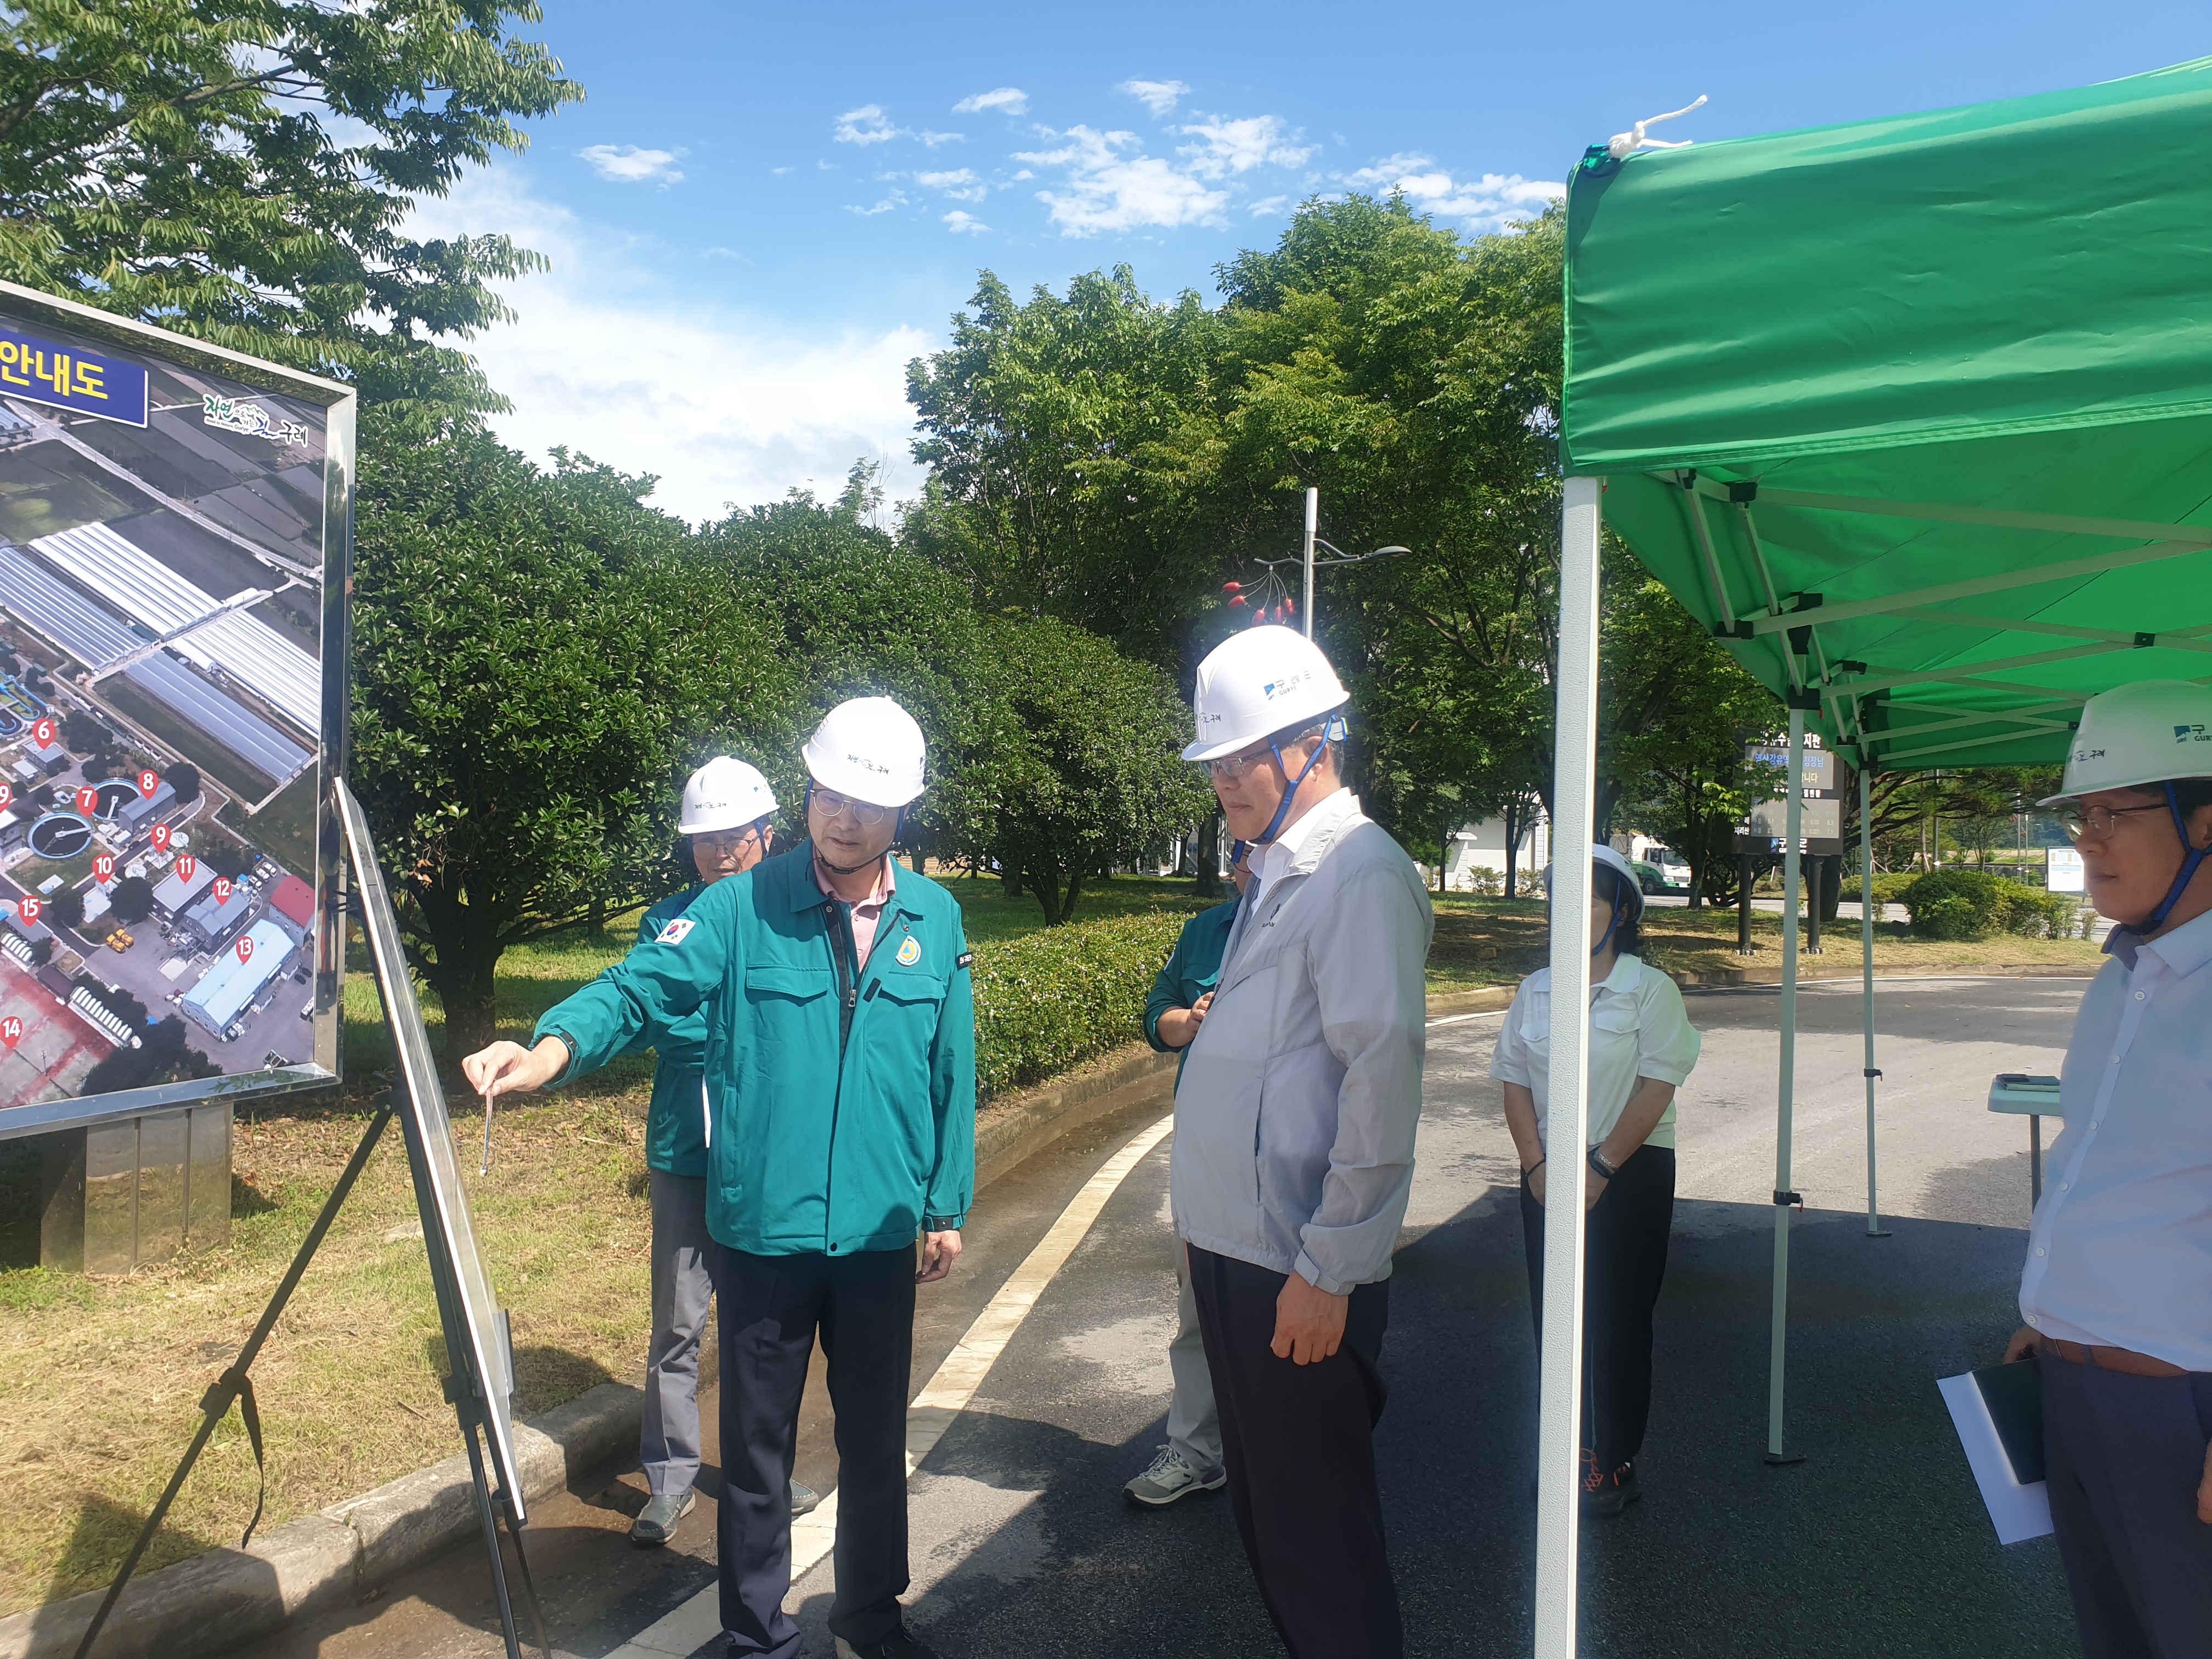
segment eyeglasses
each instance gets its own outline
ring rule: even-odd
[[[771,832],[771,827],[764,821],[758,821],[736,829],[696,832],[691,836],[694,845],[716,852],[742,848],[748,841],[757,838],[765,842]]]
[[[2163,802],[2132,807],[2112,808],[2100,805],[2087,807],[2071,806],[2061,809],[2057,814],[2059,823],[2069,841],[2078,843],[2086,835],[2102,839],[2112,833],[2118,818],[2128,814],[2165,811],[2168,809]]]
[[[834,822],[842,817],[848,817],[858,828],[867,829],[879,825],[892,810],[878,805],[854,800],[817,786],[809,790],[809,811],[818,811],[827,822]]]
[[[1212,776],[1225,782],[1234,783],[1241,780],[1255,767],[1272,757],[1271,751],[1264,750],[1257,753],[1237,754],[1199,763]]]

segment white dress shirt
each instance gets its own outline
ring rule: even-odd
[[[1340,787],[1282,829],[1275,840],[1251,849],[1246,860],[1252,873],[1249,897],[1255,908],[1267,885],[1289,872],[1311,830],[1330,816],[1324,809],[1351,795],[1348,787]]]
[[[2063,1069],[2060,1104],[2065,1127],[2050,1150],[2045,1188],[2032,1224],[2019,1300],[2024,1321],[2042,1334],[2084,1344],[2128,1348],[2198,1372],[2212,1372],[2212,912],[2147,944],[2116,927],[2106,947],[2112,955],[2083,998]]]
[[[1640,1076],[1680,1086],[1692,1070],[1701,1050],[1701,1037],[1688,1020],[1680,990],[1671,978],[1632,955],[1620,955],[1606,979],[1592,987],[1589,1105],[1589,1145],[1598,1146],[1617,1124]],[[1548,1151],[1549,1043],[1552,997],[1548,966],[1524,979],[1504,1021],[1490,1067],[1491,1077],[1528,1087],[1533,1094],[1540,1139]],[[1644,1144],[1671,1148],[1674,1144],[1675,1107],[1672,1100]]]

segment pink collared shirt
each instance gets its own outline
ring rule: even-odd
[[[886,854],[881,862],[875,884],[867,898],[853,905],[851,921],[858,968],[865,968],[882,915],[896,891],[896,861]],[[810,866],[817,887],[827,897],[837,898],[817,854]]]

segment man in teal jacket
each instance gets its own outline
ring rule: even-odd
[[[1169,1351],[1172,1385],[1166,1428],[1170,1437],[1147,1468],[1124,1486],[1125,1498],[1149,1508],[1164,1508],[1196,1492],[1218,1492],[1226,1482],[1218,1416],[1183,1250],[1178,1239],[1175,1251],[1179,1295],[1178,1328]],[[1231,874],[1240,900],[1215,906],[1189,919],[1146,999],[1143,1025],[1146,1039],[1157,1051],[1185,1053],[1202,1024],[1219,974],[1230,932],[1249,879],[1246,845],[1239,842],[1232,851]]]
[[[665,1030],[648,1030],[629,1046],[658,1054],[646,1134],[653,1227],[651,1285],[652,1324],[641,1416],[640,1458],[649,1499],[630,1528],[631,1540],[641,1547],[663,1547],[696,1504],[702,1442],[696,1390],[699,1352],[712,1293],[712,1240],[707,1227],[708,1145],[703,1107],[708,1022],[696,1011]],[[749,763],[718,755],[690,775],[681,804],[679,856],[700,879],[650,906],[641,919],[637,944],[648,944],[715,882],[755,866],[771,848],[776,799],[764,776]],[[810,1489],[793,1481],[790,1494],[793,1515],[810,1511],[819,1500]]]
[[[644,1031],[704,1012],[709,1139],[708,1211],[720,1321],[723,1492],[717,1515],[722,1617],[732,1655],[795,1656],[799,1631],[781,1607],[790,1581],[789,1481],[800,1399],[817,1329],[822,1336],[840,1459],[836,1594],[830,1620],[840,1659],[935,1659],[903,1626],[898,1597],[908,1587],[905,1437],[915,1284],[945,1278],[957,1256],[974,1181],[974,1006],[959,908],[945,890],[890,860],[903,808],[921,793],[924,752],[920,728],[890,700],[869,697],[833,709],[807,744],[809,841],[708,889],[655,938],[544,1017],[532,1049],[498,1042],[463,1061],[471,1085],[483,1093],[558,1084],[603,1064]]]

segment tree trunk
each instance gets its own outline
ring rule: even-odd
[[[1516,886],[1518,836],[1516,832],[1519,817],[1519,803],[1510,799],[1504,805],[1504,817],[1505,850],[1505,866],[1503,895],[1509,901],[1516,896]]]
[[[1083,886],[1083,876],[1079,870],[1073,870],[1068,877],[1058,923],[1065,924],[1073,921]]]
[[[453,941],[440,945],[437,961],[426,970],[423,977],[440,1000],[445,1013],[442,1068],[449,1075],[458,1073],[460,1059],[489,1044],[497,1036],[495,1013],[495,969],[500,952],[496,946],[471,950],[467,944]]]
[[[1201,822],[1198,834],[1196,890],[1198,896],[1217,900],[1222,896],[1223,885],[1218,873],[1220,822],[1218,814],[1209,813]]]
[[[1024,882],[1027,889],[1040,902],[1046,927],[1056,926],[1061,922],[1060,871],[1051,860],[1039,856],[1024,860]]]
[[[1002,851],[1000,855],[1000,872],[1004,896],[1010,900],[1019,898],[1025,889],[1018,855],[1010,851]]]

